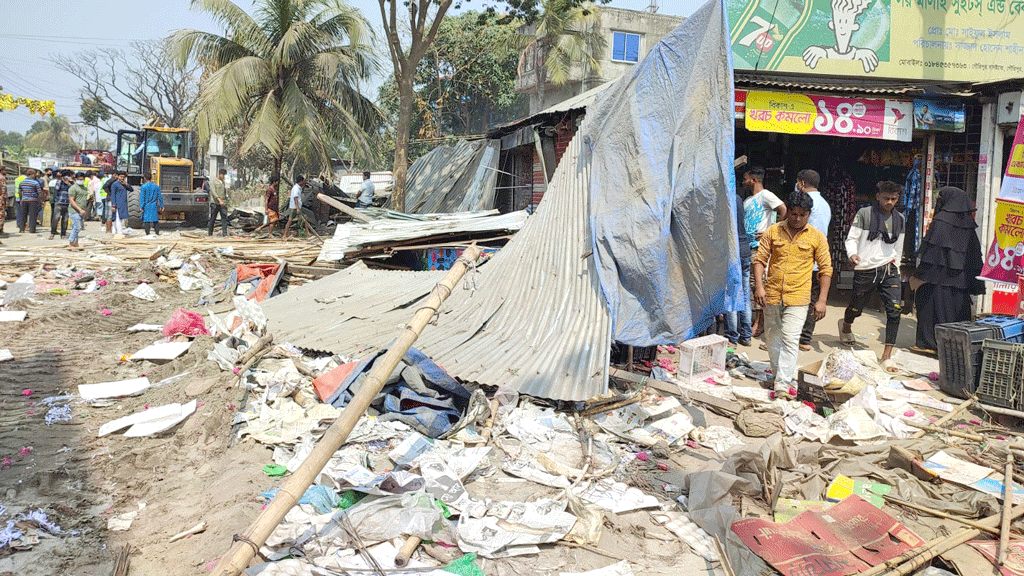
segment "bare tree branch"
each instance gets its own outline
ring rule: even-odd
[[[84,83],[78,94],[83,102],[92,101],[106,108],[107,120],[97,120],[93,126],[109,134],[115,134],[120,129],[137,129],[151,123],[169,126],[188,126],[192,122],[191,113],[198,99],[200,64],[194,62],[184,67],[177,67],[164,41],[132,42],[129,49],[112,49],[108,48],[82,51],[69,58],[53,54],[48,59],[59,68],[79,78]]]

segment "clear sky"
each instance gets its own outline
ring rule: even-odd
[[[0,85],[5,93],[36,99],[55,101],[57,113],[78,121],[80,81],[57,68],[47,57],[71,58],[79,51],[100,48],[124,48],[130,41],[163,38],[177,29],[190,28],[222,33],[203,13],[189,10],[190,0],[0,0]],[[39,118],[20,106],[17,110],[0,112],[0,130],[24,132]],[[703,0],[657,0],[660,13],[687,17],[703,4]],[[377,0],[348,0],[349,4],[360,9],[376,29],[381,29]],[[612,0],[609,6],[639,10],[646,9],[652,0]],[[490,4],[501,6],[496,0],[472,0],[463,4],[470,9]],[[252,0],[234,0],[251,12]],[[381,56],[387,54],[382,45]]]

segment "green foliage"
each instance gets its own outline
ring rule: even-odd
[[[80,116],[85,123],[90,126],[98,126],[100,122],[108,121],[112,116],[110,108],[103,102],[102,98],[98,97],[96,98],[83,98],[80,108]]]
[[[24,142],[26,147],[39,148],[49,152],[54,152],[59,155],[71,155],[79,148],[72,137],[71,124],[65,116],[49,116],[44,120],[33,124]]]
[[[519,21],[502,22],[500,17],[492,13],[468,11],[456,16],[445,17],[432,44],[417,67],[409,152],[410,161],[451,137],[483,133],[490,127],[522,115],[525,111],[521,99],[514,88],[519,52],[517,42]],[[385,81],[379,91],[378,104],[387,119],[393,124],[399,112],[398,85],[393,76]],[[379,147],[393,150],[393,136],[385,134],[378,138]]]
[[[337,0],[261,0],[255,3],[255,18],[229,0],[192,0],[191,7],[206,12],[229,32],[226,37],[194,30],[181,30],[170,36],[181,64],[194,59],[206,64],[208,73],[201,90],[196,119],[202,141],[211,133],[235,126],[245,131],[238,151],[244,155],[259,145],[274,158],[273,171],[279,171],[286,157],[329,168],[337,141],[353,141],[365,156],[370,154],[368,133],[380,124],[379,112],[357,89],[358,82],[368,78],[374,63],[368,43],[369,27],[357,10]]]
[[[0,148],[12,151],[20,150],[24,145],[24,136],[18,132],[10,131],[0,131]]]
[[[543,6],[546,0],[504,0],[507,5],[507,10],[503,16],[504,20],[520,20],[528,24],[532,24],[536,22],[546,10]],[[573,8],[587,5],[592,3],[597,4],[607,4],[612,0],[597,0],[595,3],[590,0],[565,0],[564,4],[568,7]],[[488,7],[487,12],[496,13],[495,7]]]
[[[525,39],[531,43],[527,49],[528,53],[534,54],[540,64],[536,68],[538,75],[545,74],[548,81],[556,85],[563,85],[569,81],[573,66],[583,64],[590,74],[600,74],[600,56],[606,42],[604,36],[595,29],[599,19],[598,9],[591,5],[582,5],[574,0],[542,0],[543,11],[536,20],[534,33]]]

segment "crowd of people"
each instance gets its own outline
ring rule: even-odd
[[[86,221],[93,220],[103,223],[108,234],[124,233],[129,212],[127,195],[134,189],[127,181],[127,172],[113,170],[109,173],[52,168],[27,170],[15,179],[13,207],[7,205],[7,175],[5,166],[0,168],[0,208],[0,237],[5,235],[3,228],[9,210],[14,210],[17,232],[35,234],[40,226],[44,226],[45,204],[49,203],[49,239],[67,239],[70,248],[78,248],[78,237]],[[159,235],[158,218],[163,209],[163,200],[160,188],[147,177],[140,191],[140,207],[147,235],[151,224]]]
[[[726,337],[735,345],[750,345],[752,337],[766,336],[761,348],[768,351],[776,392],[787,393],[794,388],[800,350],[809,350],[816,324],[826,315],[828,296],[840,263],[833,262],[827,235],[831,221],[831,209],[818,190],[820,175],[812,169],[798,172],[795,185],[785,202],[764,186],[764,169],[754,167],[744,172],[737,205],[741,266],[747,282],[749,309],[726,315]],[[892,357],[905,307],[903,299],[904,275],[915,292],[914,304],[917,323],[915,352],[932,354],[936,352],[935,325],[972,319],[972,297],[985,293],[984,283],[976,279],[982,268],[981,246],[975,230],[975,206],[965,191],[951,186],[939,190],[934,216],[917,255],[904,261],[905,218],[898,209],[903,189],[892,181],[878,182],[874,203],[859,210],[845,235],[844,249],[853,273],[850,299],[837,325],[841,345],[854,346],[852,326],[876,292],[880,297],[886,318],[881,364],[893,371]]]

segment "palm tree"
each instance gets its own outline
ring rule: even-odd
[[[332,152],[337,141],[348,141],[368,157],[370,152],[368,132],[380,125],[380,115],[374,105],[357,90],[358,82],[369,77],[374,62],[369,47],[365,42],[370,27],[357,10],[337,0],[257,0],[254,18],[230,0],[192,0],[191,7],[208,13],[229,32],[224,36],[193,30],[179,30],[169,37],[182,65],[192,57],[206,65],[208,74],[201,90],[196,119],[201,140],[213,132],[237,125],[244,133],[240,151],[244,154],[260,143],[273,158],[272,175],[280,176],[285,156],[330,168]]]
[[[585,83],[587,74],[600,74],[600,56],[606,42],[597,27],[599,20],[598,8],[592,4],[579,5],[567,0],[543,0],[541,14],[535,25],[534,34],[523,39],[527,44],[527,57],[533,56],[539,109],[544,109],[545,86],[549,82],[557,86],[566,84],[569,80],[574,65],[581,65],[583,75],[580,83]]]
[[[77,149],[77,145],[72,136],[72,127],[66,116],[49,116],[33,124],[25,141],[26,147],[38,148],[64,156],[72,153]]]

